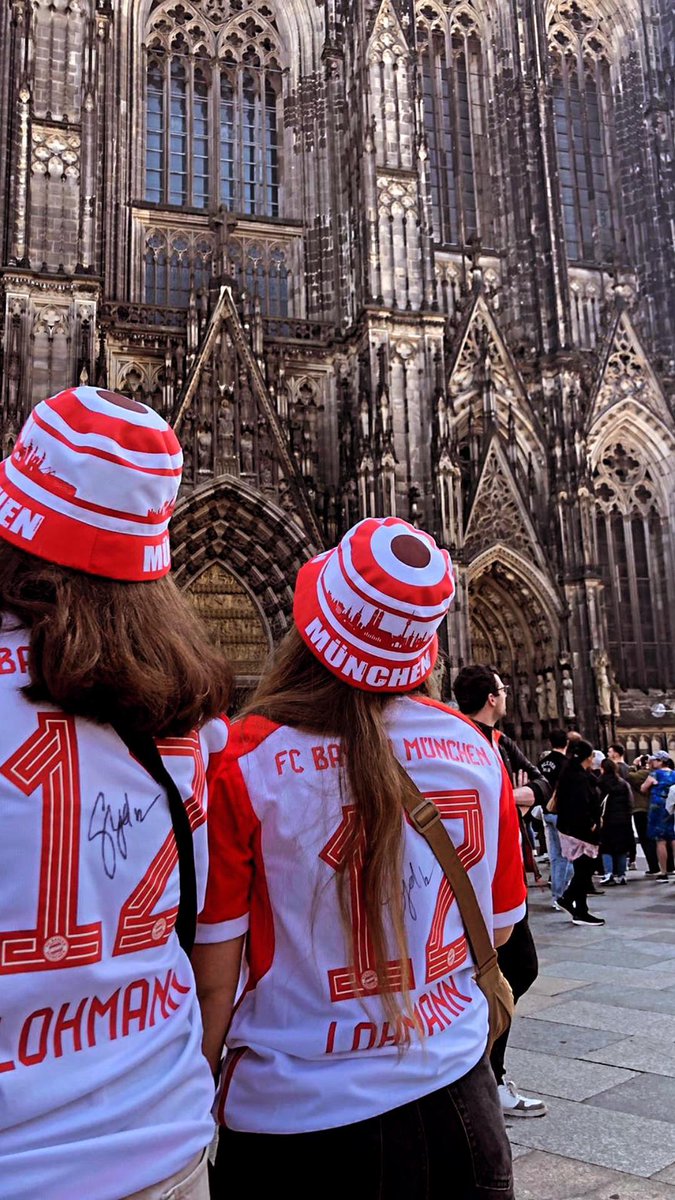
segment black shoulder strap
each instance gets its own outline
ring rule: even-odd
[[[115,731],[136,759],[165,791],[167,795],[178,854],[180,897],[175,929],[180,944],[189,958],[194,944],[197,918],[197,898],[194,847],[190,820],[179,790],[164,764],[153,738],[148,734],[133,732],[115,725]]]

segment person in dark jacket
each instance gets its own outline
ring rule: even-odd
[[[587,897],[592,888],[592,876],[599,846],[601,823],[601,797],[597,783],[591,774],[593,751],[591,744],[582,739],[572,743],[568,750],[568,762],[559,779],[557,789],[558,830],[563,854],[573,863],[574,875],[559,903],[571,916],[574,923],[580,925],[600,926],[605,924],[604,919],[589,913]]]
[[[474,665],[462,669],[455,679],[453,687],[460,711],[471,718],[488,740],[497,747],[512,781],[521,824],[521,838],[525,869],[533,873],[536,880],[540,878],[529,839],[524,827],[522,814],[540,803],[544,809],[551,794],[551,788],[540,770],[529,761],[514,741],[494,728],[506,713],[508,686],[504,684],[494,668],[481,665]],[[526,915],[521,921],[515,924],[509,941],[510,951],[505,954],[506,946],[498,948],[499,965],[511,987],[516,1001],[531,987],[538,975],[538,958]],[[491,1064],[498,1086],[503,1112],[507,1117],[538,1117],[547,1115],[547,1107],[542,1101],[522,1095],[513,1082],[505,1079],[505,1055],[508,1039],[508,1031],[495,1042],[490,1057]]]
[[[629,773],[630,769],[625,760],[626,748],[622,743],[616,742],[610,745],[607,752],[607,757],[613,761],[616,767],[619,778],[629,782]],[[633,825],[631,820],[629,832],[628,867],[629,870],[637,870],[636,861],[637,845]]]
[[[601,850],[605,872],[603,883],[608,886],[626,885],[628,860],[634,841],[632,826],[632,792],[629,784],[620,773],[616,760],[607,757],[603,762],[601,769],[602,815],[601,828]]]

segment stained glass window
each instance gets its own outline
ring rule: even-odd
[[[441,244],[465,244],[477,235],[490,241],[489,200],[481,186],[486,168],[484,83],[481,43],[474,28],[454,28],[449,40],[443,31],[421,27],[418,32],[424,124],[429,154],[434,239]]]
[[[557,43],[553,49],[553,106],[555,139],[564,235],[568,258],[572,261],[605,262],[611,257],[614,243],[614,223],[610,185],[611,155],[611,91],[608,62],[603,58],[569,44],[562,48]]]
[[[278,217],[280,213],[281,170],[278,116],[281,91],[281,72],[276,68],[261,68],[224,61],[213,68],[186,55],[154,53],[148,64],[146,82],[146,199],[153,203],[200,209],[208,208],[211,195],[216,193],[227,210],[247,216]],[[211,94],[213,76],[217,77],[215,115],[219,122],[216,156],[210,151],[212,137]]]

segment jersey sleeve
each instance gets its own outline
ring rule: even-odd
[[[511,783],[506,769],[502,766],[502,785],[499,810],[499,832],[497,862],[492,885],[493,911],[493,923],[496,930],[519,922],[525,915],[527,893],[526,889],[517,810]]]
[[[247,932],[253,879],[255,846],[259,823],[252,809],[241,767],[236,758],[227,752],[219,758],[214,775],[209,781],[208,834],[209,865],[204,908],[199,916],[196,937],[197,943],[214,943],[233,939]]]

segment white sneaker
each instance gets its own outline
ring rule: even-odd
[[[501,1106],[505,1117],[542,1117],[547,1115],[548,1111],[547,1107],[543,1101],[521,1095],[517,1090],[514,1081],[505,1081],[498,1088]]]
[[[551,910],[559,912],[565,911],[560,905],[557,900],[553,899],[551,903]]]

